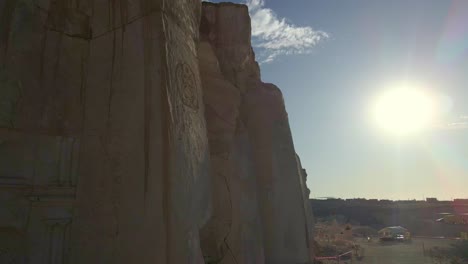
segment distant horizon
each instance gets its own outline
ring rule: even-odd
[[[464,198],[443,199],[440,199],[436,197],[427,197],[423,199],[414,198],[402,199],[396,199],[378,198],[374,198],[354,197],[349,198],[339,197],[316,197],[310,196],[309,199],[325,200],[330,199],[352,200],[354,199],[356,200],[360,199],[367,200],[373,200],[386,201],[384,200],[391,201],[426,201],[426,199],[432,199],[434,198],[441,202],[446,201],[464,200],[468,201],[468,197]]]

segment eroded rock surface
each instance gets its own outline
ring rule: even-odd
[[[260,72],[250,42],[250,21],[246,6],[227,3],[216,4],[204,3],[201,21],[199,55],[207,125],[211,157],[213,198],[213,215],[202,231],[202,247],[205,257],[218,263],[307,263],[311,261],[312,253],[311,244],[311,218],[309,208],[305,207],[307,199],[305,181],[300,163],[296,157],[285,108],[281,92],[275,85],[263,83],[260,78]]]
[[[26,257],[17,249],[1,248],[0,263],[21,262],[29,258],[34,263],[203,263],[198,232],[210,215],[209,161],[201,86],[197,56],[198,31],[201,4],[198,0],[106,1],[36,1],[9,0],[0,2],[0,165],[2,194],[0,231],[13,229],[28,252]]]
[[[306,204],[305,174],[295,153],[282,94],[276,86],[262,82],[250,41],[250,20],[246,5],[202,3],[198,0],[144,0],[140,1],[80,0],[0,0],[0,263],[76,264],[111,263],[269,263],[293,264],[311,262],[311,215]]]

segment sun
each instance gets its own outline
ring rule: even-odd
[[[404,86],[394,88],[390,89],[378,96],[373,107],[373,116],[378,126],[386,132],[399,136],[404,136],[414,134],[428,129],[434,120],[435,107],[434,106],[433,100],[429,92],[414,87]]]

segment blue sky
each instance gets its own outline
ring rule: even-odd
[[[312,192],[311,197],[322,197],[408,199],[430,197],[445,199],[468,197],[468,88],[468,1],[412,0],[289,0],[249,0],[236,2],[247,3],[251,8],[254,48],[261,65],[263,81],[275,83],[282,89],[284,95],[296,148],[309,175],[308,185]],[[426,91],[435,97],[445,110],[437,118],[437,126],[430,126],[416,134],[402,138],[393,137],[378,129],[369,114],[369,107],[377,95],[387,89],[390,84],[406,81],[417,83]]]

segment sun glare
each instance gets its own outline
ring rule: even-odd
[[[373,108],[373,113],[376,123],[385,131],[394,135],[400,136],[404,136],[417,133],[429,128],[434,119],[435,109],[433,101],[429,93],[420,89],[404,86],[406,87],[399,87],[388,90],[378,97]]]

